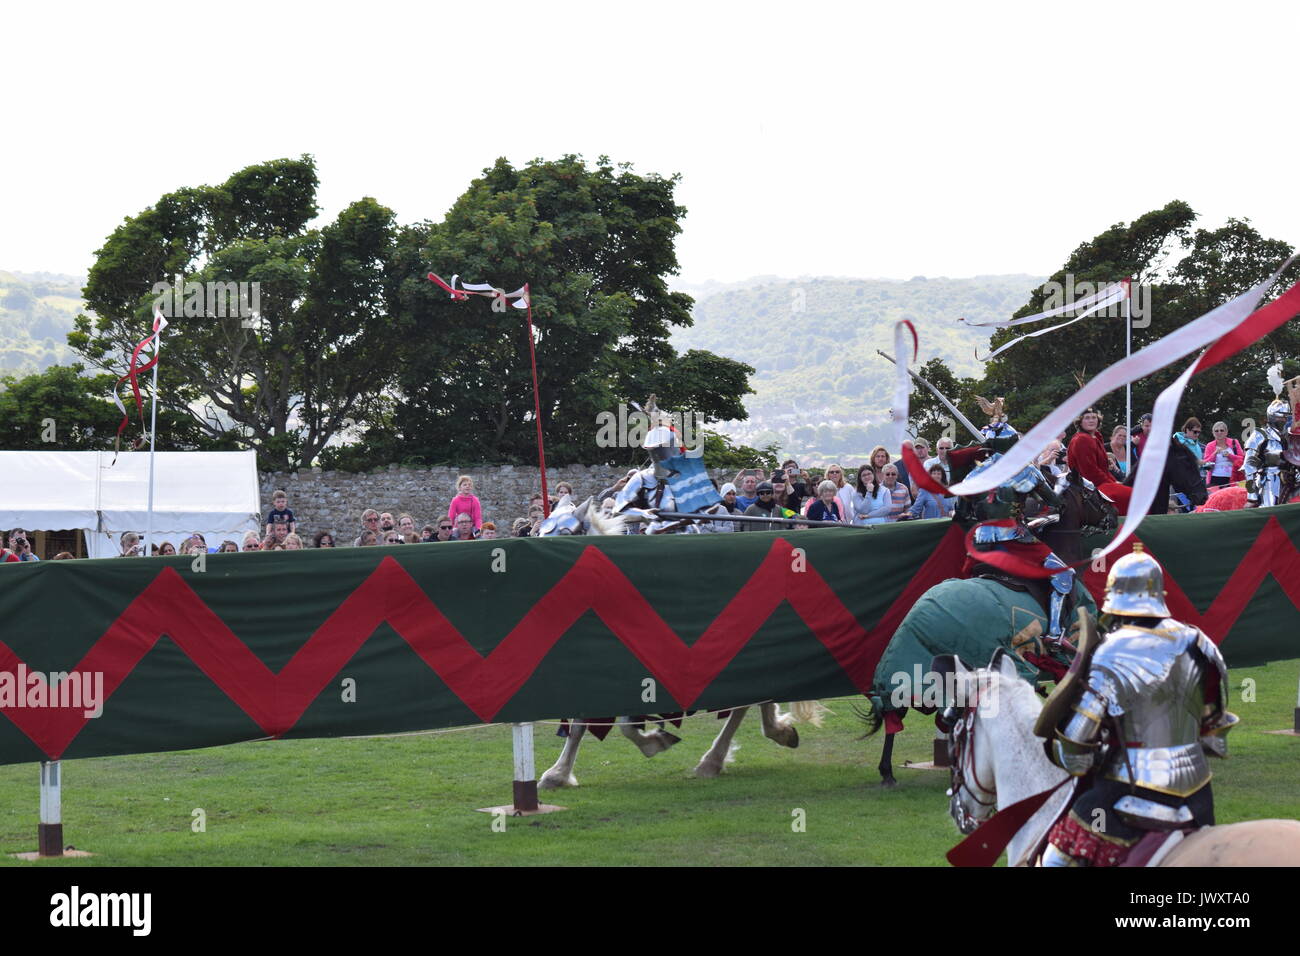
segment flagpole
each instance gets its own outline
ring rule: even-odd
[[[154,338],[154,359],[150,435],[150,445],[146,539],[143,549],[143,556],[150,556],[150,549],[152,545],[155,462],[155,449],[158,382],[158,372],[162,323],[157,321]]]
[[[1132,427],[1131,383],[1126,383],[1126,433],[1128,437],[1125,449],[1125,473],[1127,477],[1131,470],[1131,451],[1133,438]],[[1126,336],[1126,358],[1131,357],[1131,344],[1132,334],[1131,311],[1132,277],[1126,287],[1125,302]]]
[[[547,486],[542,427],[540,409],[540,402],[531,307],[531,293],[529,283],[524,284],[524,296],[527,307],[528,339],[535,406],[535,415],[539,464],[543,513],[544,517],[549,517],[549,498]]]

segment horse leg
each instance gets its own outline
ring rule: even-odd
[[[791,714],[782,714],[776,702],[768,702],[760,705],[762,728],[763,735],[782,746],[793,748],[797,748],[799,744],[799,736]]]
[[[628,717],[620,717],[617,723],[622,734],[634,743],[644,756],[651,757],[666,750],[680,741],[680,737],[658,728],[646,731],[641,730]]]
[[[579,720],[571,720],[569,724],[569,732],[560,756],[554,765],[544,773],[538,782],[538,790],[557,789],[561,787],[578,787],[578,781],[572,772],[581,741],[587,730],[586,722]]]
[[[892,772],[892,753],[895,734],[887,732],[878,769],[881,776],[881,787],[889,789],[897,788],[898,784]]]
[[[718,776],[722,771],[724,763],[730,751],[732,740],[749,707],[742,707],[733,710],[711,747],[701,759],[695,770],[695,776],[709,778]]]

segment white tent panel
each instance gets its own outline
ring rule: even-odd
[[[148,452],[122,452],[115,461],[112,452],[70,452],[0,451],[0,526],[41,530],[81,529],[86,535],[88,554],[93,557],[116,555],[120,550],[116,540],[123,531],[145,532],[148,521]],[[242,539],[242,532],[260,527],[260,501],[255,452],[243,452],[165,452],[156,454],[153,523],[156,543],[166,539],[178,544],[193,531],[203,532],[211,548],[225,538]]]
[[[97,452],[0,451],[0,527],[48,530],[96,528],[97,523],[96,492]]]

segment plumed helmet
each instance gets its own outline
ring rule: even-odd
[[[1132,553],[1122,557],[1112,566],[1107,579],[1105,599],[1101,609],[1102,613],[1133,617],[1169,617],[1170,613],[1166,603],[1162,569],[1153,557],[1146,553],[1141,543],[1136,543]]]
[[[1285,425],[1290,411],[1288,404],[1284,399],[1277,398],[1268,405],[1266,412],[1268,423],[1275,427],[1281,427]]]

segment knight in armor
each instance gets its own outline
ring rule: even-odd
[[[1166,604],[1162,568],[1138,543],[1133,552],[1116,561],[1109,574],[1101,616],[1102,636],[1085,626],[1076,661],[1047,702],[1034,732],[1045,738],[1049,758],[1073,776],[1087,778],[1067,815],[1052,827],[1042,859],[1043,866],[1116,866],[1148,831],[1181,829],[1214,824],[1211,772],[1205,755],[1226,756],[1225,734],[1238,719],[1226,710],[1227,668],[1215,644],[1199,629],[1172,619]]]
[[[1297,491],[1297,470],[1300,465],[1300,376],[1287,382],[1276,384],[1278,393],[1284,385],[1289,391],[1289,400],[1277,395],[1267,408],[1266,421],[1247,441],[1243,468],[1246,478],[1247,508],[1273,506],[1288,503]]]

